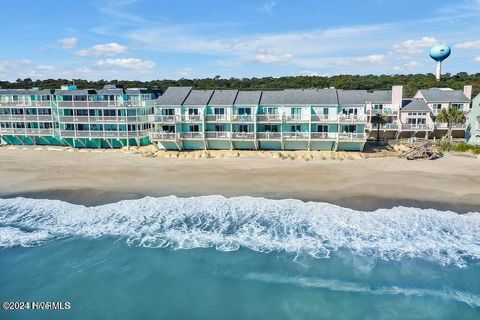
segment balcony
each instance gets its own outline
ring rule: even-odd
[[[475,130],[475,134],[477,137],[480,136],[480,128]]]
[[[53,129],[28,128],[0,128],[0,134],[3,135],[14,135],[33,136],[52,136],[54,133]]]
[[[234,122],[254,122],[254,116],[250,115],[232,115],[231,121]]]
[[[51,122],[52,120],[52,115],[27,115],[11,114],[9,115],[3,114],[1,115],[0,116],[0,121],[14,121],[19,122],[17,121],[24,122]]]
[[[232,132],[231,137],[232,140],[254,140],[255,138],[255,133],[253,132]]]
[[[180,118],[181,121],[187,123],[199,122],[203,122],[204,117],[202,116],[204,115],[181,115]]]
[[[339,114],[338,116],[339,122],[344,123],[365,123],[366,121],[366,117],[363,115],[351,115]]]
[[[282,138],[282,133],[278,132],[258,132],[257,135],[257,139],[262,140],[281,140]]]
[[[131,131],[106,131],[84,130],[61,130],[61,138],[86,138],[90,139],[93,138],[108,139],[131,138],[141,138],[149,136],[149,132],[145,130]]]
[[[312,132],[310,135],[311,140],[336,140],[338,135],[338,133],[334,132]]]
[[[283,139],[288,140],[309,140],[310,136],[310,133],[308,132],[283,132]]]
[[[8,102],[0,102],[0,107],[24,108],[37,107],[41,107],[43,108],[48,107],[48,108],[51,106],[50,101],[24,101],[26,102],[20,101],[12,101]]]
[[[318,115],[315,114],[311,115],[311,121],[314,122],[337,122],[338,118],[339,117],[330,117],[327,115]]]
[[[231,133],[226,131],[206,131],[205,134],[206,139],[213,140],[225,140],[230,139]]]
[[[366,141],[366,134],[364,133],[338,133],[338,140],[344,142],[349,142]]]
[[[229,121],[229,117],[227,115],[223,114],[218,114],[216,115],[206,115],[205,120],[207,122],[227,122]]]
[[[436,129],[443,130],[447,130],[448,128],[448,124],[446,123],[436,123],[435,126]],[[464,124],[455,124],[453,125],[452,126],[452,130],[464,130],[466,129],[466,125]]]
[[[180,133],[180,139],[193,140],[203,140],[204,138],[204,133],[202,132],[184,132]]]
[[[106,116],[100,117],[90,116],[59,116],[59,122],[66,123],[82,123],[86,124],[95,123],[112,124],[135,123],[146,123],[148,120],[148,116]]]
[[[149,114],[148,119],[150,122],[159,123],[167,123],[171,124],[176,122],[177,117],[174,115],[150,115]]]
[[[310,120],[310,116],[305,115],[301,115],[291,114],[285,116],[285,121],[288,122],[309,122]]]
[[[178,136],[177,137],[177,133],[163,132],[150,132],[150,139],[154,140],[165,141],[176,141]]]
[[[380,130],[383,131],[397,131],[399,130],[399,126],[398,123],[388,123],[380,125]],[[367,129],[371,131],[377,130],[377,125],[370,123],[367,125]]]
[[[257,115],[257,121],[260,122],[282,122],[283,118],[282,115],[278,114],[261,114]]]
[[[401,130],[404,131],[433,131],[434,128],[432,124],[402,124],[401,126]]]

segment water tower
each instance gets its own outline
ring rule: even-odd
[[[429,52],[431,58],[436,61],[436,80],[439,81],[440,79],[441,73],[441,69],[442,61],[443,61],[450,56],[451,50],[448,46],[441,44],[442,45],[437,45],[432,47]]]

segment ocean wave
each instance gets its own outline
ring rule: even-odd
[[[306,254],[316,258],[327,258],[335,251],[345,249],[357,254],[388,260],[399,260],[405,258],[418,258],[437,262],[444,265],[451,264],[464,267],[469,261],[480,261],[480,212],[460,215],[453,212],[402,207],[365,212],[344,208],[326,203],[304,202],[297,200],[274,200],[246,197],[227,198],[219,196],[184,198],[170,196],[158,198],[147,197],[139,200],[130,200],[94,207],[87,207],[54,200],[39,200],[22,198],[0,199],[0,247],[37,245],[58,237],[75,236],[88,238],[111,237],[124,239],[128,244],[146,247],[184,249],[213,247],[221,251],[233,251],[243,247],[262,252],[280,251],[297,254]]]

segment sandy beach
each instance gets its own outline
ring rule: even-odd
[[[295,160],[266,152],[255,155],[245,152],[229,156],[203,158],[200,153],[183,158],[177,158],[178,154],[166,153],[156,157],[146,157],[135,151],[113,150],[68,150],[60,148],[30,147],[1,147],[0,152],[0,197],[22,197],[56,199],[89,206],[148,196],[159,196],[174,195],[183,197],[220,194],[228,197],[237,196],[250,196],[276,199],[293,198],[308,201],[326,202],[361,210],[374,210],[378,208],[389,208],[400,205],[451,210],[458,212],[480,211],[480,158],[446,154],[442,159],[432,161],[410,161],[393,157],[370,158],[364,159],[357,153],[347,154],[341,157],[299,153]],[[336,157],[344,160],[331,160]]]

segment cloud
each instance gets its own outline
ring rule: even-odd
[[[454,46],[455,48],[464,49],[479,49],[480,47],[480,40],[475,40],[477,41],[469,41],[457,44]]]
[[[93,56],[114,56],[127,51],[127,47],[114,42],[111,43],[94,45],[88,49],[76,51],[75,55],[84,57]]]
[[[265,12],[269,14],[272,14],[274,9],[275,8],[277,4],[276,1],[272,0],[264,3],[259,9],[261,11]]]
[[[397,72],[403,72],[407,70],[410,70],[415,69],[421,66],[422,66],[422,64],[416,61],[412,60],[400,66],[395,66],[391,69]]]
[[[277,54],[263,53],[259,53],[249,59],[251,60],[250,61],[258,63],[270,64],[271,63],[278,63],[287,62],[291,60],[292,60],[293,56],[290,54]]]
[[[480,56],[478,56],[473,59],[475,60],[473,61],[480,62]]]
[[[97,67],[114,68],[132,69],[137,70],[142,70],[151,69],[155,67],[155,62],[148,60],[143,60],[135,58],[117,58],[115,59],[107,59],[98,61],[96,64]]]
[[[345,58],[339,59],[336,63],[337,65],[342,66],[362,65],[367,64],[381,64],[385,62],[385,56],[381,54],[373,54],[375,55],[370,55],[357,57]]]
[[[407,40],[399,44],[394,45],[393,48],[396,52],[404,54],[411,54],[424,52],[427,49],[435,45],[440,43],[440,41],[433,37],[429,37],[425,36],[427,37],[422,37],[421,39],[415,40]]]
[[[61,47],[65,49],[68,49],[75,48],[77,44],[78,39],[75,37],[65,37],[57,40],[57,44]]]

